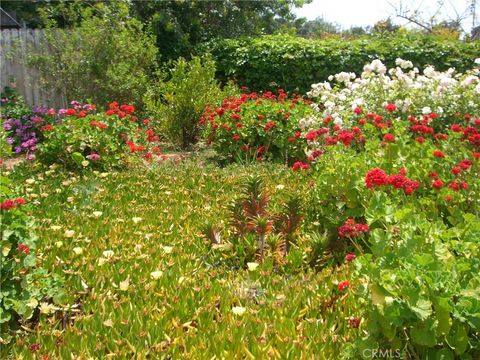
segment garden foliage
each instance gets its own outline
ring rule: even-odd
[[[133,105],[121,104],[114,102],[110,103],[108,110],[102,112],[96,111],[96,105],[82,104],[74,101],[71,108],[59,110],[60,119],[58,125],[42,127],[45,140],[39,145],[38,154],[41,161],[46,164],[60,164],[70,169],[80,169],[90,167],[96,169],[105,169],[124,166],[128,163],[129,155],[135,153],[143,155],[146,160],[151,160],[154,154],[160,153],[159,147],[149,145],[158,139],[148,119],[141,121],[135,116],[135,109]]]
[[[255,93],[245,94],[225,98],[218,106],[207,106],[198,123],[205,129],[204,134],[207,139],[207,143],[211,144],[218,154],[225,156],[230,160],[237,161],[273,160],[290,164],[295,160],[304,158],[307,145],[306,139],[301,136],[300,120],[314,113],[309,100],[304,99],[300,96],[289,97],[281,88],[278,95],[268,92],[259,95]]]
[[[92,102],[101,106],[105,106],[114,99],[123,102],[133,103],[138,107],[142,107],[142,97],[149,84],[149,79],[155,64],[157,50],[154,37],[146,33],[141,22],[130,16],[127,4],[118,1],[109,5],[98,3],[95,7],[95,14],[91,13],[92,7],[85,8],[81,16],[76,14],[81,20],[74,28],[55,28],[56,22],[50,19],[46,20],[48,26],[44,30],[45,37],[43,45],[44,51],[32,51],[28,60],[28,65],[39,70],[42,83],[47,90],[51,90],[61,94],[65,102],[75,99]]]
[[[459,73],[469,69],[480,52],[480,41],[464,42],[409,32],[400,31],[395,34],[383,34],[344,40],[336,38],[318,39],[307,39],[284,35],[276,35],[251,38],[213,40],[199,48],[199,52],[208,51],[212,54],[217,66],[217,76],[220,80],[235,79],[238,84],[246,86],[255,91],[269,91],[277,86],[286,90],[303,93],[309,90],[312,83],[326,80],[329,75],[344,72],[360,73],[363,65],[377,58],[385,62],[388,67],[393,66],[397,57],[408,59],[416,66],[422,69],[429,65],[443,71],[453,66]]]
[[[184,149],[198,140],[199,128],[196,121],[200,116],[205,106],[210,103],[214,103],[221,98],[221,91],[215,77],[215,64],[209,56],[202,57],[193,57],[190,61],[180,58],[174,62],[171,72],[167,78],[160,79],[157,85],[151,87],[145,98],[149,114],[158,121],[161,130],[172,142],[181,143]]]
[[[5,344],[10,342],[12,338],[12,331],[19,330],[21,324],[30,319],[42,309],[49,312],[56,307],[52,304],[61,305],[64,295],[61,288],[63,280],[59,275],[50,273],[37,265],[36,255],[37,245],[37,239],[33,232],[34,221],[25,213],[24,206],[28,205],[24,198],[12,198],[13,192],[9,189],[13,186],[7,177],[1,176],[0,181],[1,198],[0,213],[1,217],[0,258],[0,281],[1,285],[0,292],[0,344]]]

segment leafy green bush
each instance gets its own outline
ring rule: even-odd
[[[39,70],[43,85],[48,89],[56,91],[64,97],[65,103],[71,99],[88,100],[102,106],[106,105],[113,99],[123,102],[133,103],[140,108],[142,104],[142,97],[149,83],[150,72],[155,64],[157,50],[154,37],[144,31],[142,23],[130,16],[127,4],[120,2],[108,4],[98,3],[84,10],[80,17],[84,19],[76,27],[67,29],[56,28],[54,22],[48,22],[48,27],[44,31],[45,40],[40,50],[32,51],[27,62],[30,66]]]
[[[479,291],[480,281],[476,275],[480,270],[479,252],[480,222],[475,214],[465,213],[457,225],[448,229],[441,221],[433,221],[427,218],[425,214],[418,212],[410,205],[396,208],[391,217],[382,217],[382,225],[372,231],[369,238],[371,253],[359,258],[357,264],[358,270],[356,275],[362,278],[360,292],[367,309],[365,328],[369,330],[367,336],[357,341],[358,354],[366,359],[371,358],[365,349],[403,349],[415,358],[453,359],[457,356],[480,354],[480,295]],[[375,210],[379,214],[391,205],[388,198],[384,196],[383,201]]]
[[[64,119],[61,124],[44,129],[45,141],[38,147],[38,156],[41,161],[47,164],[59,163],[70,169],[80,169],[85,168],[106,169],[112,167],[118,167],[126,164],[130,153],[144,153],[146,160],[151,160],[153,154],[149,152],[146,145],[158,139],[153,129],[149,127],[150,122],[147,118],[142,124],[138,124],[134,106],[114,102],[109,105],[109,111],[92,113],[95,109],[94,105],[86,105],[91,109],[90,113],[83,110],[79,111],[72,108],[66,110]],[[151,148],[154,152],[159,153],[159,148]]]
[[[13,194],[9,191],[10,180],[2,176],[0,180],[0,186],[2,195],[0,209],[1,218],[0,257],[0,281],[1,285],[0,294],[0,344],[5,344],[11,341],[13,331],[19,328],[20,322],[31,319],[35,312],[39,312],[39,306],[42,305],[45,313],[47,309],[52,309],[52,301],[56,304],[61,304],[63,295],[61,288],[63,280],[57,275],[48,274],[44,269],[36,267],[36,256],[35,252],[37,237],[32,233],[33,223],[23,209],[26,202],[23,198],[7,198]]]
[[[309,105],[309,101],[298,96],[290,97],[281,89],[278,95],[269,92],[259,95],[253,93],[225,98],[219,106],[214,108],[207,106],[199,122],[205,129],[205,135],[219,155],[223,156],[235,161],[240,160],[246,161],[267,159],[289,163],[296,160],[305,160],[305,150],[307,143],[305,137],[300,136],[302,131],[300,121],[313,113],[312,109]]]
[[[440,71],[453,67],[462,72],[471,68],[473,61],[480,52],[480,41],[465,42],[449,40],[439,37],[427,36],[410,32],[399,32],[395,34],[388,34],[344,40],[335,38],[316,40],[282,35],[266,36],[254,38],[214,40],[199,48],[199,52],[208,51],[212,54],[217,66],[217,76],[220,80],[235,79],[238,84],[247,86],[254,91],[266,91],[273,88],[274,84],[288,91],[295,91],[303,93],[309,90],[312,83],[326,80],[330,75],[342,72],[353,72],[359,74],[365,64],[376,58],[383,60],[389,68],[393,66],[397,57],[411,60],[414,65],[422,69],[427,65],[432,65]]]
[[[215,65],[210,56],[203,57],[194,57],[188,62],[181,57],[174,63],[168,80],[160,79],[158,85],[150,90],[145,97],[147,108],[152,117],[160,121],[161,132],[167,134],[172,141],[179,143],[185,148],[198,139],[199,128],[197,122],[203,110],[207,104],[216,102],[221,96],[221,91],[215,79]]]

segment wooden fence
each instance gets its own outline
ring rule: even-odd
[[[57,108],[66,107],[66,101],[61,96],[45,91],[41,85],[38,71],[26,65],[27,54],[31,51],[39,50],[42,43],[43,33],[41,29],[6,29],[0,31],[0,89],[3,90],[5,86],[15,87],[24,98],[29,105],[40,105]]]

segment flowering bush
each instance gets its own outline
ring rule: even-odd
[[[314,84],[307,95],[318,102],[314,107],[320,115],[319,119],[311,123],[313,127],[321,125],[325,118],[330,117],[334,124],[349,126],[354,124],[356,120],[363,119],[382,124],[397,120],[408,115],[427,118],[435,130],[444,130],[450,125],[456,122],[460,116],[468,120],[480,115],[480,70],[478,66],[464,73],[458,73],[452,68],[444,72],[437,71],[431,66],[424,69],[422,74],[409,60],[397,59],[395,68],[389,69],[378,59],[364,66],[364,70],[358,78],[356,74],[343,72],[329,77],[330,81],[335,81],[334,87],[328,82]],[[423,134],[426,130],[420,122],[417,131]],[[480,58],[474,61],[480,65]]]
[[[2,93],[2,98],[0,104],[0,117],[2,121],[2,127],[6,134],[6,138],[1,140],[11,147],[15,154],[26,153],[28,154],[27,158],[34,159],[33,153],[35,152],[38,144],[43,138],[41,130],[43,126],[48,126],[55,121],[54,110],[41,107],[28,108],[22,97],[12,90],[7,87],[5,93]]]
[[[359,282],[350,281],[349,288],[366,307],[365,319],[359,323],[366,333],[355,342],[355,357],[362,357],[362,349],[382,348],[401,349],[415,359],[447,353],[458,356],[478,353],[478,296],[473,289],[479,285],[474,275],[480,265],[478,261],[480,168],[478,73],[474,83],[461,85],[466,76],[452,77],[445,92],[437,91],[441,83],[447,83],[445,74],[411,78],[414,85],[399,92],[403,80],[387,78],[380,62],[376,61],[369,65],[360,80],[351,81],[351,74],[337,74],[337,80],[347,85],[327,91],[328,85],[314,86],[312,92],[320,101],[314,106],[321,116],[304,119],[301,123],[309,122],[302,136],[309,137],[309,151],[322,153],[310,162],[316,176],[310,195],[310,220],[327,239],[326,249],[342,258],[355,252],[357,266],[354,276]],[[398,61],[397,76],[404,61]],[[405,99],[413,99],[405,108]],[[445,111],[439,111],[440,103]],[[430,104],[431,109],[422,109]]]
[[[62,281],[57,275],[51,275],[41,268],[36,267],[36,237],[32,234],[33,223],[27,216],[23,209],[27,202],[22,198],[10,198],[11,193],[8,187],[10,183],[9,179],[2,176],[0,180],[2,194],[0,207],[1,219],[1,236],[0,240],[1,256],[0,267],[1,271],[0,308],[0,324],[1,334],[0,343],[8,343],[11,339],[11,331],[18,328],[19,321],[29,320],[42,302],[46,303],[52,300],[59,304],[62,300],[62,292],[60,288]]]
[[[301,126],[298,121],[313,112],[308,101],[299,96],[290,97],[281,89],[278,95],[269,92],[259,95],[252,93],[234,97],[225,98],[220,106],[215,108],[211,107],[206,108],[199,122],[206,128],[206,136],[218,153],[234,160],[242,159],[261,160],[267,159],[288,162],[305,159],[306,140],[301,135]]]
[[[136,116],[134,106],[112,102],[106,112],[94,112],[95,105],[86,105],[82,107],[74,107],[60,111],[64,117],[61,124],[54,126],[43,126],[42,130],[45,140],[39,147],[39,157],[42,162],[49,164],[60,163],[70,168],[81,168],[90,167],[100,169],[104,169],[114,166],[120,166],[126,162],[129,154],[136,153],[142,154],[146,160],[151,160],[154,154],[158,154],[160,150],[156,147],[147,145],[159,139],[150,125],[150,120],[146,119],[140,122]]]

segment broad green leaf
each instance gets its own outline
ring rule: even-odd
[[[427,320],[427,321],[416,323],[410,331],[410,334],[414,343],[424,346],[431,347],[435,346],[437,342],[435,335],[435,332],[433,328],[433,320]]]

